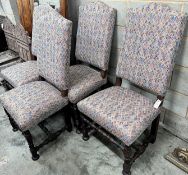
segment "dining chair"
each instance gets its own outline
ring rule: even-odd
[[[1,71],[1,76],[3,79],[2,83],[6,90],[9,90],[16,87],[35,81],[41,80],[41,78],[38,72],[37,62],[35,58],[37,57],[38,50],[40,50],[42,44],[42,32],[40,32],[45,30],[44,24],[45,22],[44,20],[43,23],[39,22],[41,17],[49,14],[50,13],[58,14],[55,10],[48,5],[41,5],[37,7],[35,7],[35,8],[33,16],[33,24],[32,41],[31,39],[21,24],[16,25],[15,35],[16,37],[17,49],[22,62],[9,67]]]
[[[68,78],[69,74],[70,54],[71,43],[72,27],[72,22],[59,15],[53,13],[49,13],[48,15],[41,16],[39,23],[43,23],[45,30],[41,31],[41,39],[43,44],[38,51],[37,56],[37,66],[39,70],[39,74],[43,79],[43,81],[37,81],[22,85],[11,90],[6,92],[0,96],[0,101],[4,108],[8,116],[14,131],[20,130],[26,139],[28,143],[33,160],[39,159],[38,151],[41,147],[54,140],[65,130],[72,131],[71,119],[68,113],[69,109],[67,93],[69,86]],[[64,126],[56,132],[50,132],[43,121],[57,112],[63,110],[65,118],[65,128]],[[38,145],[34,145],[32,137],[30,130],[37,125],[45,132],[48,137],[42,143]],[[40,7],[37,8],[40,10]]]
[[[167,6],[156,3],[150,3],[144,6],[134,9],[129,9],[127,12],[127,23],[124,32],[122,47],[120,51],[120,56],[118,60],[116,75],[117,77],[115,86],[108,88],[90,96],[79,102],[77,105],[80,112],[83,124],[83,140],[89,140],[88,125],[109,139],[123,150],[124,156],[123,175],[131,175],[131,167],[134,162],[145,150],[149,143],[154,143],[156,139],[162,104],[169,85],[174,65],[174,60],[181,41],[187,20],[187,16],[180,12],[174,10]],[[156,101],[134,90],[123,87],[121,87],[122,79],[126,79],[132,84],[156,95]],[[138,141],[138,140],[141,135],[145,137]]]
[[[102,2],[98,1],[99,2],[93,2],[79,7],[79,16],[77,33],[76,42],[76,49],[75,53],[77,64],[70,67],[70,86],[68,94],[68,97],[74,112],[73,119],[78,132],[80,132],[79,119],[78,114],[77,103],[81,100],[93,93],[107,83],[107,73],[110,54],[111,50],[111,46],[114,28],[115,23],[116,11],[112,8]]]

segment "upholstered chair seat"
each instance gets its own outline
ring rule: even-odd
[[[103,85],[107,83],[107,76],[108,66],[111,49],[111,45],[112,41],[115,22],[116,15],[116,11],[112,8],[103,2],[98,1],[94,2],[88,3],[79,7],[79,16],[77,34],[76,39],[76,43],[75,56],[76,60],[79,65],[71,66],[70,71],[70,87],[68,95],[71,105],[74,110],[73,120],[78,132],[80,132],[80,125],[77,106],[76,105],[79,101],[90,95],[96,91],[102,89]],[[85,66],[81,66],[81,64],[86,64],[91,67]]]
[[[112,87],[99,92],[81,101],[77,104],[80,111],[87,116],[88,116],[99,125],[104,127],[108,131],[114,135],[122,141],[127,145],[131,145],[152,122],[157,116],[159,114],[160,108],[156,109],[153,106],[153,102],[148,98],[132,90],[117,86]]]
[[[23,85],[31,82],[39,80],[39,74],[37,62],[36,60],[34,61],[34,56],[37,56],[36,57],[40,54],[41,48],[44,43],[42,39],[44,35],[43,32],[44,31],[46,26],[42,23],[41,22],[41,17],[45,17],[45,16],[50,14],[51,12],[54,16],[59,14],[50,7],[51,6],[45,5],[41,5],[40,9],[36,8],[35,12],[33,15],[33,22],[32,37],[32,41],[25,30],[21,24],[18,24],[16,27],[15,34],[17,38],[18,38],[16,42],[17,44],[19,56],[20,57],[22,61],[26,61],[27,62],[17,64],[9,67],[0,72],[3,79],[3,84],[7,90]],[[33,60],[33,61],[27,61],[29,60]],[[31,45],[31,41],[32,43],[32,48]]]
[[[89,95],[89,94],[93,92],[103,85],[106,84],[107,80],[107,78],[103,78],[101,77],[101,73],[96,70],[85,65],[75,65],[70,67],[70,89],[68,95],[69,99],[71,103],[75,104]]]
[[[123,40],[122,45],[117,63],[116,76],[116,86],[107,89],[97,93],[81,101],[77,105],[79,110],[82,114],[82,125],[83,139],[88,140],[91,132],[89,132],[90,127],[94,129],[110,139],[114,143],[122,149],[125,157],[122,175],[131,175],[131,167],[133,163],[145,150],[149,143],[155,143],[160,119],[161,107],[170,84],[170,81],[174,65],[174,61],[183,36],[187,20],[187,16],[180,12],[174,10],[168,6],[157,3],[150,3],[142,7],[127,10],[127,23],[122,36]],[[134,91],[121,86],[122,82],[124,79],[132,85],[147,91],[147,93],[151,93],[156,96],[154,102],[150,95],[147,97]],[[137,142],[135,141],[142,135],[142,139]]]
[[[16,87],[20,86],[24,84],[26,84],[30,82],[40,80],[37,66],[37,62],[35,61],[28,61],[26,62],[20,63],[7,68],[1,71],[1,74],[2,78],[11,84],[11,86]]]
[[[39,74],[43,81],[36,81],[25,84],[12,89],[10,91],[6,92],[0,96],[0,101],[2,104],[12,126],[14,131],[20,130],[28,142],[33,161],[39,159],[38,150],[45,145],[54,140],[65,130],[72,131],[71,118],[68,116],[69,106],[68,96],[69,82],[70,52],[71,48],[72,22],[64,18],[49,6],[54,12],[38,17],[38,25],[43,27],[45,30],[40,31],[40,36],[42,41],[42,45],[36,45],[41,47],[36,50],[37,54],[37,66],[35,62],[28,62],[33,65],[26,70],[28,63],[22,63],[22,68],[14,70],[16,72],[20,71],[25,80],[29,74],[31,77],[30,72]],[[64,126],[63,123],[61,129],[50,131],[46,125],[45,119],[56,113],[57,112],[61,112],[64,119]],[[30,130],[35,126],[39,126],[44,133],[48,136],[43,142],[37,145],[34,144]],[[47,6],[39,6],[34,8],[34,15],[43,10]],[[12,77],[15,79],[18,77]]]
[[[1,103],[15,121],[21,130],[24,131],[29,129],[33,127],[46,118],[50,116],[64,107],[68,104],[68,98],[66,97],[62,97],[61,93],[59,90],[48,83],[44,81],[37,81],[15,88],[10,91],[3,94],[0,98]]]

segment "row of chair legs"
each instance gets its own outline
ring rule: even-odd
[[[90,140],[89,139],[89,129],[92,128],[99,132],[101,134],[108,137],[110,140],[122,149],[124,156],[124,161],[122,174],[125,175],[130,175],[131,173],[131,169],[132,165],[138,157],[144,153],[149,143],[150,143],[154,144],[156,140],[159,123],[160,119],[160,115],[158,115],[158,116],[153,122],[151,128],[148,133],[148,130],[145,131],[145,138],[141,144],[136,143],[130,146],[127,146],[122,143],[123,144],[120,144],[118,138],[117,140],[112,137],[111,136],[107,131],[105,131],[99,126],[94,125],[94,122],[87,121],[87,119],[85,119],[86,116],[84,116],[80,118],[81,119],[80,122],[82,125],[82,132],[83,136],[82,137],[84,141]],[[83,120],[83,117],[85,118]]]
[[[37,146],[34,145],[32,136],[29,130],[22,132],[23,135],[26,139],[28,143],[32,157],[33,160],[38,160],[40,156],[39,157],[38,151],[41,147],[56,139],[65,129],[69,132],[73,131],[72,130],[72,125],[71,118],[78,134],[82,133],[82,139],[85,141],[89,140],[91,134],[91,130],[93,130],[97,131],[103,135],[106,136],[114,143],[122,149],[124,155],[123,174],[124,175],[130,175],[131,173],[131,167],[134,162],[145,150],[149,143],[154,143],[156,139],[158,128],[159,123],[160,115],[153,121],[150,132],[146,132],[146,137],[142,144],[140,145],[135,145],[127,146],[121,143],[115,139],[110,137],[112,136],[100,126],[96,126],[94,122],[88,121],[86,116],[82,115],[79,111],[76,104],[70,104],[61,111],[64,112],[65,120],[65,126],[67,127],[64,127],[55,133],[50,133],[43,122],[40,123],[39,126],[46,134],[48,137],[44,142]],[[12,118],[9,113],[5,110],[6,113],[12,126],[14,132],[18,131],[20,129],[19,128],[16,123]]]
[[[61,112],[65,114],[64,115],[65,127],[63,127],[59,130],[53,133],[51,133],[45,125],[45,123],[44,121],[38,124],[38,125],[44,133],[48,136],[46,140],[43,141],[43,142],[36,146],[34,144],[32,135],[30,131],[29,130],[23,131],[21,131],[27,142],[29,146],[30,151],[32,156],[32,158],[34,161],[38,160],[40,156],[39,155],[38,153],[39,149],[50,142],[54,141],[63,131],[68,130],[66,131],[71,132],[72,130],[72,126],[71,117],[69,115],[69,110],[70,112],[69,104],[68,106],[64,108]],[[13,129],[11,129],[15,132],[19,130],[20,130],[16,123],[10,115],[6,110],[7,109],[4,109],[9,119],[11,125]]]

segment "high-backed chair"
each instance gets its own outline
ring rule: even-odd
[[[17,49],[16,39],[15,32],[16,28],[14,24],[12,23],[8,17],[5,17],[2,24],[2,28],[4,32],[8,48],[6,49],[9,49],[0,53],[0,65],[2,65],[8,63],[13,60],[18,60],[19,56],[17,52],[18,52]]]
[[[7,68],[2,70],[1,72],[1,76],[3,79],[2,83],[4,87],[8,90],[13,89],[11,88],[17,87],[30,82],[39,80],[39,76],[37,67],[37,63],[38,62],[34,61],[34,58],[31,52],[31,39],[28,34],[25,30],[21,24],[17,24],[15,28],[15,32],[14,32],[16,39],[17,50],[20,58],[21,63],[16,64]]]
[[[35,9],[33,17],[33,23],[32,42],[28,34],[20,24],[17,25],[15,34],[17,39],[16,40],[18,50],[20,58],[25,62],[21,63],[20,63],[7,68],[1,71],[1,75],[3,79],[3,83],[4,87],[8,90],[31,82],[40,80],[40,76],[38,72],[37,63],[37,62],[33,56],[37,56],[38,50],[40,50],[42,44],[42,33],[45,29],[45,28],[44,24],[40,22],[40,17],[43,16],[47,15],[50,13],[58,14],[55,10],[48,5],[41,5],[39,9],[39,7],[35,7]],[[32,52],[31,49],[31,41],[32,43]]]
[[[75,115],[76,119],[75,123],[78,128],[77,113],[77,109],[76,105],[78,102],[97,90],[107,83],[107,74],[109,58],[110,57],[111,45],[112,40],[116,14],[115,10],[102,2],[95,2],[82,6],[80,6],[79,11],[79,16],[76,46],[76,53],[75,53],[78,63],[87,63],[85,64],[77,64],[70,67],[70,87],[68,95],[69,100],[74,108],[76,113]]]
[[[118,62],[116,75],[117,77],[116,86],[101,91],[83,100],[78,103],[78,110],[82,113],[83,127],[83,136],[84,140],[89,139],[87,124],[109,138],[114,143],[120,147],[123,151],[125,159],[123,167],[123,175],[130,175],[131,173],[130,169],[133,163],[145,150],[149,143],[155,143],[162,104],[168,87],[174,64],[174,59],[181,41],[187,19],[187,16],[168,7],[156,3],[152,3],[141,8],[133,9],[128,10],[128,23],[125,29],[124,36],[124,40]],[[155,102],[149,98],[135,91],[122,87],[121,86],[122,79],[127,79],[132,83],[155,94],[157,101]],[[142,144],[135,143],[136,141],[142,133],[145,133],[145,138]],[[145,132],[150,125],[151,125],[151,130],[149,132]]]
[[[18,23],[15,28],[16,28],[15,30],[15,34],[16,40],[17,50],[22,61],[25,61],[34,60],[34,58],[31,52],[31,38],[28,33],[20,23]]]
[[[72,22],[66,19],[59,15],[55,15],[54,13],[50,13],[47,15],[41,17],[39,23],[42,23],[44,25],[45,29],[42,33],[41,39],[43,44],[38,51],[37,58],[37,64],[39,71],[39,75],[47,81],[37,81],[26,84],[13,89],[5,93],[0,96],[0,100],[9,118],[14,131],[20,130],[25,137],[29,145],[33,160],[37,160],[39,156],[37,152],[42,146],[53,140],[57,138],[60,133],[65,130],[65,127],[54,133],[49,132],[43,121],[50,116],[57,112],[61,110],[65,110],[65,116],[66,130],[71,131],[72,129],[70,118],[68,115],[68,101],[67,92],[69,87],[68,76],[70,57],[71,38],[72,32]],[[47,134],[48,138],[44,142],[39,145],[35,146],[34,145],[30,131],[31,128],[38,125]]]
[[[8,17],[6,17],[3,22],[3,30],[5,34],[6,42],[7,40],[8,49],[12,51],[16,54],[17,52],[16,38],[15,35],[15,26],[10,20]]]

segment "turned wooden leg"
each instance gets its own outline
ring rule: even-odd
[[[22,132],[22,133],[26,139],[28,143],[30,149],[31,155],[32,153],[32,158],[34,161],[38,160],[40,156],[39,155],[37,152],[37,150],[35,146],[34,145],[31,133],[27,130],[27,131]]]
[[[152,123],[151,131],[150,136],[150,143],[154,144],[156,140],[158,130],[160,119],[160,115],[158,115],[158,116]]]
[[[88,132],[87,123],[83,121],[81,122],[83,123],[82,126],[83,131],[82,129],[83,135],[82,139],[85,141],[88,141],[89,140],[89,136]]]
[[[76,117],[77,126],[76,129],[76,133],[79,134],[82,132],[82,120],[80,116],[80,113],[76,105],[76,111],[75,109]]]
[[[15,132],[18,131],[18,128],[15,122],[10,115],[6,110],[5,108],[4,110],[8,117],[11,125],[13,129],[11,129]]]
[[[65,118],[64,116],[65,120],[65,123],[67,131],[70,132],[72,131],[72,127],[71,116],[69,115],[71,111],[69,104],[66,108],[65,106],[64,112],[65,110]]]
[[[124,161],[123,170],[122,174],[125,175],[131,175],[131,167],[133,162],[132,157],[132,152],[131,147],[126,146],[123,151],[125,160]]]
[[[74,125],[76,129],[76,133],[80,134],[81,132],[81,126],[80,113],[78,109],[76,104],[73,104],[74,111],[73,115],[74,115],[73,119],[74,117]]]

